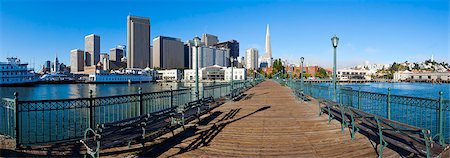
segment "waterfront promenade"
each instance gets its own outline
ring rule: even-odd
[[[366,137],[358,133],[355,140],[351,141],[349,131],[345,131],[344,136],[341,132],[340,123],[334,119],[329,125],[325,115],[317,116],[318,109],[314,100],[308,103],[302,102],[296,99],[289,88],[282,86],[275,82],[268,80],[247,91],[244,97],[238,101],[230,101],[215,109],[208,115],[203,117],[202,121],[196,125],[192,124],[184,131],[178,129],[179,133],[174,136],[167,134],[143,150],[132,150],[128,153],[119,152],[108,156],[128,156],[132,155],[140,157],[172,157],[232,157],[236,156],[243,157],[337,157],[377,157],[376,149]],[[387,148],[383,153],[383,157],[400,157],[397,153]]]

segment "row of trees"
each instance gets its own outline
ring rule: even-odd
[[[285,73],[285,68],[282,63],[281,59],[275,59],[273,62],[272,67],[272,71],[269,73],[265,73],[264,71],[260,69],[259,72],[260,73],[264,75],[268,78],[272,78],[272,75],[277,73],[278,72],[282,72],[282,73],[281,77],[286,78],[291,77],[289,74]],[[328,78],[331,76],[325,69],[320,67],[318,72],[316,73],[315,73],[314,77],[325,79],[323,78]],[[300,71],[302,70],[297,69],[295,73],[294,73],[292,77],[295,78],[299,78],[300,76]],[[312,74],[305,72],[304,71],[303,76],[304,78],[308,78],[313,76]]]

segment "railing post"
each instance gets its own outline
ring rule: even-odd
[[[204,89],[204,85],[202,85],[202,98],[204,98],[204,91],[205,93]]]
[[[19,105],[18,92],[15,92],[14,95],[14,99],[15,119],[14,117],[15,125],[15,132],[16,144],[15,148],[18,149],[19,149],[20,145],[20,134],[19,117]]]
[[[138,90],[139,100],[139,107],[138,116],[141,116],[143,113],[144,112],[143,107],[142,91],[142,89],[140,86]]]
[[[171,85],[170,90],[170,106],[172,109],[173,105],[173,90]]]
[[[94,129],[94,108],[93,95],[93,91],[91,90],[89,90],[90,95],[89,96],[89,117],[88,115],[89,119],[88,117],[89,121],[89,127],[92,129]]]
[[[391,119],[391,105],[390,102],[391,104],[390,98],[391,94],[391,90],[392,89],[388,88],[387,99],[387,117],[390,121]]]
[[[362,88],[359,88],[358,91],[357,102],[358,100],[358,109],[361,110],[360,97],[360,89]]]
[[[438,131],[439,133],[439,142],[441,145],[445,145],[444,130],[443,132],[444,124],[444,112],[443,97],[443,93],[441,90],[439,93],[439,107],[438,105],[439,109],[438,108],[439,112],[439,115],[438,113],[439,121]]]

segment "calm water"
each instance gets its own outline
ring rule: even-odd
[[[137,94],[140,86],[144,93],[149,92],[153,92],[165,90],[170,90],[171,86],[174,89],[184,88],[196,85],[193,83],[176,83],[172,82],[162,83],[152,83],[146,83],[124,84],[39,84],[34,86],[28,87],[0,87],[0,98],[14,98],[13,93],[18,92],[20,100],[35,100],[58,99],[76,98],[85,97],[89,97],[89,90],[93,90],[93,96],[109,96],[131,94]],[[205,85],[210,85],[213,83],[205,83]]]
[[[386,94],[389,88],[391,88],[391,94],[395,95],[408,96],[426,98],[439,99],[439,91],[442,91],[444,99],[450,100],[450,84],[442,84],[420,83],[382,83],[378,82],[376,83],[353,84],[341,84],[344,86],[348,86],[353,88],[351,89],[357,90],[361,87],[361,91],[366,91]]]
[[[108,96],[130,94],[136,94],[141,86],[144,92],[152,92],[164,90],[168,90],[172,87],[174,89],[184,88],[196,85],[193,83],[175,83],[169,82],[167,83],[147,83],[125,84],[41,84],[30,87],[0,87],[0,97],[4,97],[13,98],[13,92],[19,92],[19,99],[24,100],[62,99],[85,97],[89,97],[89,90],[93,90],[93,96]],[[438,92],[443,90],[444,94],[444,98],[448,100],[450,99],[450,84],[413,83],[366,83],[362,84],[342,84],[351,87],[356,90],[360,88],[363,91],[382,93],[387,93],[387,89],[391,87],[391,94],[406,96],[410,96],[436,99],[439,97]],[[207,84],[204,85],[211,85],[211,83]]]

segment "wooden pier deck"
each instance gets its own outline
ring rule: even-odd
[[[238,101],[231,101],[213,110],[211,114],[205,117],[196,125],[191,125],[185,131],[181,131],[174,136],[168,134],[167,137],[161,139],[153,144],[151,148],[135,152],[131,155],[142,157],[238,157],[377,157],[377,153],[375,148],[367,138],[361,134],[357,134],[355,140],[351,141],[349,131],[345,131],[344,136],[341,132],[339,122],[335,120],[328,124],[326,116],[317,117],[318,108],[314,102],[306,103],[302,102],[296,99],[289,88],[280,85],[272,81],[266,81],[245,92],[246,96],[242,99]],[[383,157],[400,157],[397,153],[389,149],[385,149]]]

